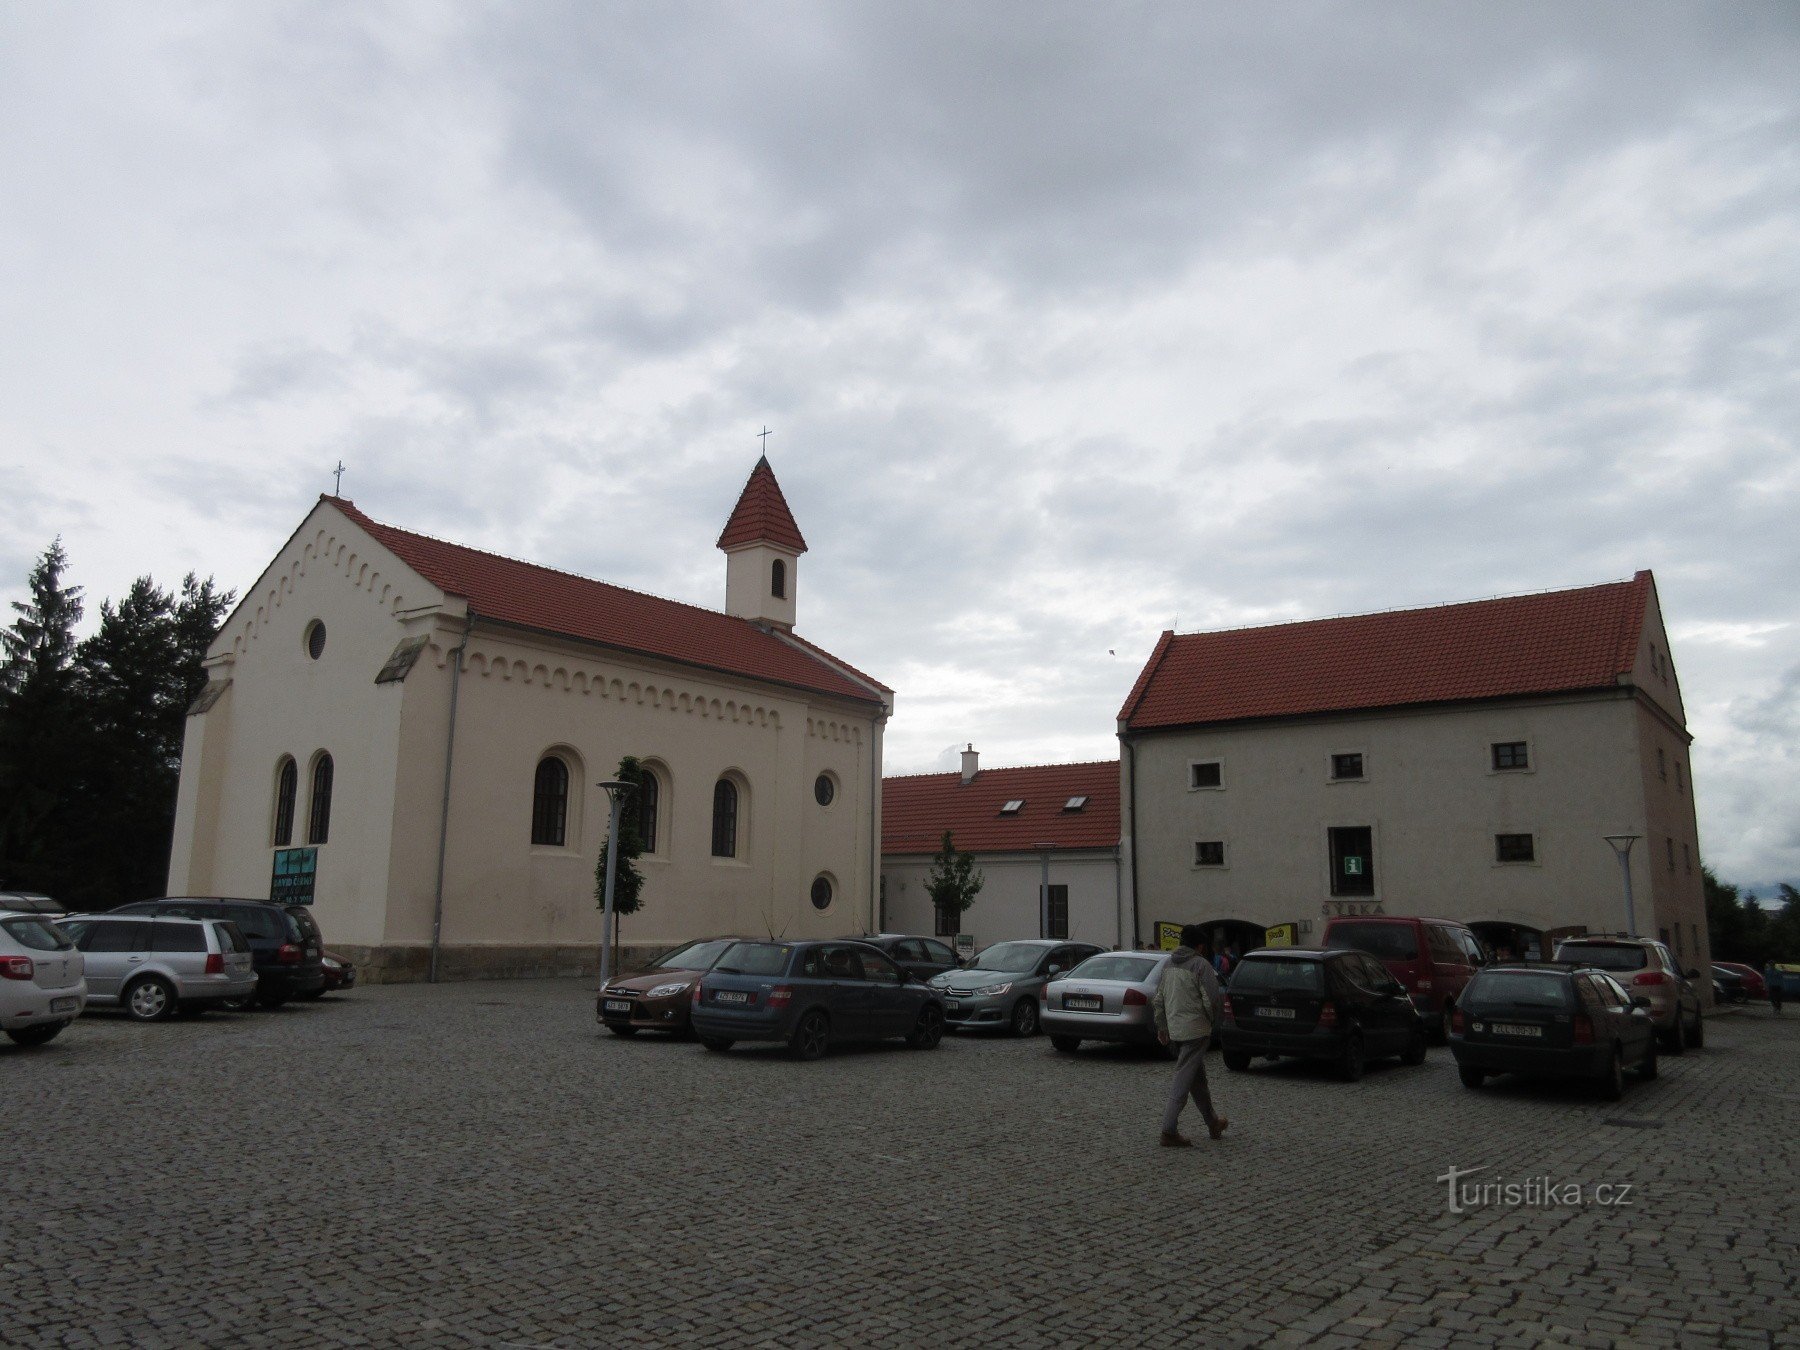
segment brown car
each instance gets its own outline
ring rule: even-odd
[[[684,1037],[691,1035],[690,1012],[694,984],[715,964],[725,950],[741,939],[725,938],[695,940],[674,949],[642,973],[612,979],[600,993],[596,1003],[596,1019],[616,1036],[628,1037],[646,1029],[672,1032]]]

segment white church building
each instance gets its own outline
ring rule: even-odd
[[[329,943],[374,980],[420,979],[436,957],[443,978],[577,973],[595,966],[602,925],[593,897],[596,860],[608,826],[607,781],[627,754],[643,762],[644,906],[621,927],[628,948],[661,948],[700,934],[834,935],[877,927],[883,736],[893,692],[795,633],[802,538],[767,459],[759,459],[717,543],[727,556],[724,611],[699,608],[377,523],[344,498],[322,497],[224,624],[207,657],[210,681],[188,716],[168,893],[289,897],[312,905]]]

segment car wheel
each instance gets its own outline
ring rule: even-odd
[[[1483,1084],[1487,1076],[1486,1071],[1472,1066],[1458,1066],[1458,1072],[1460,1081],[1466,1088],[1479,1089]]]
[[[24,1047],[33,1047],[42,1045],[55,1038],[69,1023],[60,1021],[52,1023],[44,1023],[6,1031],[6,1035],[17,1044]]]
[[[1427,1055],[1426,1037],[1423,1030],[1415,1030],[1409,1038],[1407,1047],[1400,1056],[1401,1063],[1407,1066],[1417,1066],[1424,1063]]]
[[[637,1034],[639,1028],[629,1025],[608,1024],[608,1029],[613,1035],[623,1038],[628,1038]]]
[[[147,976],[126,988],[122,1002],[129,1016],[134,1020],[146,1022],[164,1020],[173,1015],[179,1005],[174,989],[164,980],[156,976]]]
[[[1649,1042],[1645,1059],[1638,1066],[1638,1074],[1642,1080],[1647,1081],[1656,1079],[1659,1071],[1657,1045],[1653,1036]]]
[[[1228,1070],[1234,1072],[1247,1072],[1251,1063],[1251,1055],[1247,1052],[1235,1050],[1222,1050],[1222,1061]]]
[[[805,1013],[788,1042],[788,1050],[791,1057],[805,1061],[817,1060],[824,1054],[829,1044],[829,1023],[825,1014],[817,1009]]]
[[[912,1049],[934,1049],[941,1043],[944,1029],[944,1019],[941,1011],[936,1005],[928,1003],[921,1008],[914,1028],[906,1038],[906,1044]]]
[[[1623,1062],[1622,1050],[1616,1045],[1609,1068],[1600,1083],[1600,1089],[1603,1097],[1609,1101],[1617,1101],[1622,1098],[1624,1089]]]
[[[1072,1053],[1078,1050],[1082,1040],[1078,1037],[1063,1035],[1053,1035],[1049,1038],[1053,1047],[1057,1052]]]
[[[700,1043],[707,1051],[722,1053],[731,1049],[735,1042],[730,1039],[726,1039],[706,1037],[699,1037]]]
[[[1029,1037],[1036,1034],[1038,1027],[1038,1006],[1035,998],[1027,998],[1019,1001],[1013,1009],[1010,1018],[1009,1027],[1011,1034],[1017,1037]]]
[[[1678,1006],[1676,1019],[1672,1028],[1665,1039],[1665,1047],[1670,1054],[1677,1056],[1684,1054],[1687,1047],[1686,1025],[1680,1014]]]
[[[1347,1082],[1357,1082],[1363,1077],[1366,1065],[1366,1058],[1364,1042],[1359,1034],[1353,1033],[1346,1037],[1339,1057],[1338,1070],[1343,1080]]]
[[[323,988],[316,990],[305,991],[300,997],[308,1001],[315,1001],[324,997],[327,991]]]
[[[1704,1047],[1704,1015],[1697,1011],[1690,1041],[1691,1046],[1695,1049],[1700,1049]]]

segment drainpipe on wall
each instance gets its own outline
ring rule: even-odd
[[[464,656],[475,619],[475,612],[471,608],[467,614],[462,641],[452,649],[451,692],[447,732],[434,898],[434,910],[428,976],[428,982],[438,983],[448,824],[451,794],[454,745],[460,680]]]

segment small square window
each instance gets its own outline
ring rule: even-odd
[[[1525,740],[1491,743],[1492,765],[1495,770],[1523,770],[1529,767],[1527,744]]]
[[[1222,841],[1197,841],[1195,845],[1195,865],[1206,867],[1222,867],[1224,863],[1224,845]]]
[[[1502,863],[1535,862],[1535,843],[1533,834],[1496,834],[1495,839],[1495,853],[1496,861]]]
[[[1063,809],[1066,812],[1079,812],[1085,809],[1090,797],[1085,795],[1078,795],[1068,798]]]
[[[1010,799],[1004,803],[1000,810],[1000,815],[1015,815],[1019,813],[1025,804],[1024,799]]]
[[[1222,788],[1222,761],[1213,760],[1190,763],[1190,788],[1196,790]]]
[[[1336,753],[1331,756],[1331,775],[1334,780],[1355,780],[1365,777],[1362,753]]]

